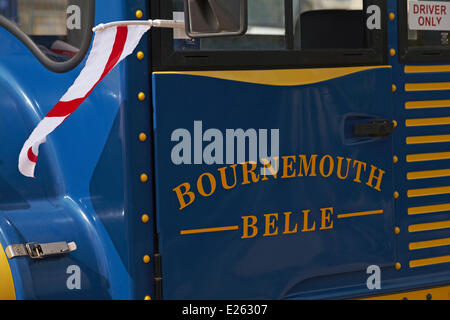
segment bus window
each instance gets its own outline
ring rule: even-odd
[[[411,0],[408,0],[408,4],[407,8],[408,12],[408,47],[412,48],[431,47],[449,47],[449,31],[441,30],[436,30],[432,31],[426,30],[418,30],[415,28],[410,26],[409,19],[409,11]],[[450,0],[440,0],[440,2],[450,2]],[[422,0],[422,2],[427,2],[427,0]],[[433,20],[430,24],[434,24]]]
[[[55,63],[65,63],[66,68],[56,67],[54,71],[61,72],[66,71],[74,67],[83,57],[89,46],[92,35],[93,19],[93,11],[94,1],[88,0],[0,0],[0,24],[15,35],[30,48],[37,57],[48,67],[55,66]],[[71,63],[71,60],[76,60]]]
[[[294,28],[293,32],[294,40],[293,48],[287,42],[285,17],[286,13],[285,0],[248,0],[249,27],[245,36],[224,38],[190,39],[184,34],[176,32],[174,38],[174,47],[179,50],[272,50],[295,49],[346,49],[367,48],[365,25],[365,15],[363,11],[363,0],[292,0],[292,5]],[[183,19],[184,0],[172,0],[175,19]]]
[[[200,70],[246,68],[294,68],[304,66],[324,67],[339,66],[378,65],[386,63],[386,18],[381,18],[381,28],[368,29],[366,23],[368,6],[375,5],[380,8],[383,16],[387,9],[385,0],[248,0],[248,29],[245,36],[199,38],[191,39],[182,30],[152,30],[152,62],[154,70],[196,69]],[[160,18],[184,20],[184,0],[151,0],[152,19]]]
[[[174,45],[178,50],[279,50],[285,48],[285,11],[284,0],[248,0],[248,15],[249,23],[248,30],[245,36],[217,38],[189,39],[184,35],[175,36]],[[181,15],[184,11],[184,0],[173,0],[174,17],[177,18],[177,14]]]
[[[398,8],[399,14],[399,59],[401,63],[424,63],[428,62],[439,63],[448,63],[450,60],[450,48],[449,39],[450,35],[448,30],[450,7],[450,0],[441,0],[437,1],[429,0],[408,0],[400,3]]]
[[[366,34],[365,29],[365,15],[363,12],[363,0],[294,0],[293,6],[294,20],[294,49],[346,49],[367,48]]]

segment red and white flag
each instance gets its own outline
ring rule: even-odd
[[[133,52],[142,37],[150,28],[150,26],[140,25],[123,25],[109,28],[96,32],[92,49],[85,66],[76,80],[61,99],[37,126],[26,141],[20,153],[18,167],[20,172],[27,177],[34,177],[34,173],[39,151],[39,146],[46,141],[46,137],[67,119],[83,102],[89,95],[100,81],[121,61]]]

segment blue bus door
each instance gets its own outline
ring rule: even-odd
[[[389,134],[393,117],[392,98],[392,68],[383,63],[384,51],[375,56],[365,56],[365,49],[328,49],[325,54],[321,51],[288,49],[279,46],[280,38],[287,43],[285,31],[273,28],[265,33],[263,26],[255,25],[244,39],[233,39],[175,40],[171,31],[158,31],[152,34],[154,55],[153,92],[156,194],[156,219],[162,270],[162,297],[168,299],[334,298],[373,294],[367,286],[368,267],[374,265],[387,272],[394,270],[396,259],[396,246],[394,230],[393,135]],[[161,2],[160,15],[171,16],[169,1]],[[272,156],[270,165],[264,160]],[[251,5],[249,15],[255,16]],[[337,18],[344,13],[335,11]]]

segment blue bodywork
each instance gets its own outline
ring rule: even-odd
[[[60,241],[75,241],[78,249],[68,255],[36,261],[25,258],[10,259],[17,299],[143,299],[146,295],[153,296],[153,264],[143,264],[142,256],[153,253],[153,226],[140,222],[140,215],[152,212],[151,183],[142,184],[137,175],[151,167],[150,144],[138,141],[139,130],[146,131],[150,126],[150,111],[135,98],[139,91],[149,91],[148,74],[148,62],[130,59],[122,63],[108,75],[76,112],[48,138],[48,143],[42,147],[35,180],[22,176],[17,169],[18,153],[31,131],[62,96],[81,71],[85,61],[71,72],[59,74],[47,70],[31,53],[26,46],[5,29],[0,28],[0,36],[3,44],[0,50],[0,130],[1,134],[0,167],[0,241],[4,249],[11,244],[34,242],[44,243]],[[146,10],[146,1],[116,1],[113,7],[109,1],[96,1],[96,24],[113,21],[132,19],[137,9]],[[81,290],[69,290],[66,284],[69,275],[66,269],[71,265],[78,265],[81,271]],[[143,50],[148,42],[144,38],[137,49]],[[141,69],[138,75],[130,70]],[[141,108],[139,115],[135,108]]]
[[[211,298],[274,299],[287,298],[313,291],[332,288],[334,283],[359,284],[366,289],[364,279],[367,266],[374,264],[391,268],[395,262],[395,247],[393,225],[392,137],[358,140],[352,131],[354,123],[367,123],[366,118],[392,119],[390,95],[391,68],[387,67],[358,73],[316,84],[297,86],[272,86],[186,75],[154,74],[156,166],[157,212],[160,249],[163,260],[163,291],[167,298],[198,299]],[[171,142],[171,133],[178,128],[192,129],[195,120],[202,120],[203,129],[216,128],[224,132],[229,128],[279,128],[280,157],[306,155],[308,162],[311,155],[317,155],[315,176],[298,177],[299,158],[295,163],[296,177],[283,179],[283,164],[276,177],[244,185],[241,168],[236,168],[237,186],[230,190],[221,189],[218,169],[227,165],[174,165],[170,153],[176,142]],[[208,171],[217,177],[217,189],[211,197],[203,197],[197,193],[194,202],[181,210],[173,188],[187,181],[194,190],[198,177]],[[291,212],[291,230],[297,222],[299,232],[303,225],[303,210],[309,210],[310,228],[315,218],[317,226],[315,232],[301,232],[263,237],[264,214],[279,213],[279,229],[284,230],[283,212]],[[337,167],[336,156],[358,160],[367,163],[367,173],[361,173],[361,182],[355,182],[356,173],[351,162],[347,178],[341,180],[335,173],[326,178],[319,173],[319,160],[326,155],[332,156]],[[242,239],[242,216],[255,215],[261,222],[257,225],[262,230],[254,238]],[[380,192],[365,185],[370,167],[369,163],[385,170]],[[214,233],[180,235],[180,230],[227,226],[240,225],[240,230]],[[333,207],[333,228],[320,230],[321,220],[321,208]],[[384,214],[342,219],[337,219],[338,214],[359,212],[382,209]],[[232,169],[228,167],[229,185],[234,183]],[[342,177],[346,175],[347,161],[343,160]],[[324,172],[328,176],[328,157]],[[176,95],[171,94],[174,87],[178,88]],[[211,188],[206,181],[205,190]]]
[[[131,55],[108,75],[74,114],[50,136],[40,151],[35,180],[22,176],[17,169],[18,153],[31,131],[71,85],[84,65],[84,61],[72,71],[59,75],[43,67],[25,45],[5,29],[0,28],[0,211],[0,243],[3,248],[17,243],[75,241],[78,249],[66,255],[40,260],[23,257],[9,260],[17,299],[140,299],[157,295],[154,277],[156,268],[162,271],[162,299],[283,299],[352,298],[450,284],[448,262],[410,269],[410,260],[450,255],[447,245],[423,250],[408,250],[411,242],[450,237],[447,229],[413,233],[406,232],[411,224],[450,220],[448,211],[426,215],[407,215],[409,207],[448,203],[448,195],[413,198],[406,197],[408,189],[450,185],[449,177],[411,181],[406,179],[407,172],[448,168],[450,160],[410,163],[405,162],[407,154],[446,151],[449,144],[405,145],[406,137],[445,133],[449,126],[404,127],[405,119],[450,116],[449,108],[404,111],[405,101],[450,99],[449,91],[408,93],[403,90],[405,82],[447,82],[448,73],[405,75],[397,56],[389,57],[389,66],[371,69],[312,84],[291,86],[275,86],[178,73],[151,73],[147,36],[137,46],[147,56],[142,61]],[[280,157],[317,155],[317,172],[322,158],[335,161],[335,172],[327,178],[323,175],[283,178],[283,166],[276,177],[267,176],[267,180],[242,184],[243,165],[236,166],[238,184],[226,191],[221,185],[219,169],[231,165],[175,165],[170,155],[176,142],[170,140],[174,129],[186,129],[193,133],[194,121],[202,121],[203,129],[280,129]],[[106,1],[96,0],[96,24],[120,20],[133,20],[138,9],[150,16],[145,0]],[[373,119],[397,120],[398,126],[389,137],[362,139],[354,136],[353,127]],[[367,164],[359,183],[353,166],[347,178],[341,179],[335,174],[338,157]],[[175,189],[183,183],[188,183],[197,196],[192,203],[181,210]],[[212,196],[200,196],[196,181],[207,172],[218,182]],[[381,266],[382,290],[370,291],[366,285],[369,265]],[[80,290],[69,290],[67,268],[72,265],[79,266],[82,274]],[[368,182],[371,165],[384,172],[380,191]],[[388,46],[398,51],[397,23],[388,21]],[[258,234],[244,238],[245,217],[257,217]],[[221,232],[185,232],[218,227],[233,227]],[[388,1],[388,12],[397,13],[397,1]],[[348,216],[353,213],[381,210],[378,214]],[[161,255],[161,265],[154,265],[156,252]],[[144,102],[137,98],[139,92],[147,93]],[[150,178],[146,183],[139,179],[144,172]],[[140,219],[145,213],[151,218],[146,224]],[[328,209],[333,207],[332,220],[327,220]],[[139,141],[139,133],[146,133],[146,141]],[[150,263],[143,263],[144,255],[150,255]],[[393,82],[399,88],[394,94],[391,89]],[[399,157],[398,165],[392,162],[394,154]],[[403,266],[399,271],[394,268],[397,262]],[[394,190],[401,196],[394,200]],[[395,236],[394,227],[402,231]],[[290,224],[285,221],[290,212]],[[207,193],[212,186],[205,184]],[[306,215],[310,224],[304,225]],[[307,231],[315,223],[315,230]],[[292,232],[296,223],[298,232]]]

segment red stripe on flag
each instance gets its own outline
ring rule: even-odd
[[[58,102],[55,106],[45,117],[64,117],[69,115],[75,111],[84,101],[90,94],[99,82],[101,82],[105,76],[109,73],[119,60],[122,53],[124,49],[127,38],[128,32],[128,26],[118,26],[113,47],[110,55],[104,70],[100,78],[93,86],[90,90],[84,97],[76,99],[69,101],[62,101]]]
[[[34,153],[33,154],[32,148],[31,146],[28,150],[27,155],[29,160],[32,162],[36,163],[38,158]]]

